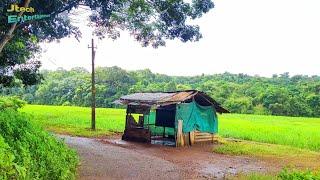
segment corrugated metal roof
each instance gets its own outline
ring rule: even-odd
[[[126,95],[121,97],[120,100],[130,101],[134,101],[151,102],[155,102],[155,103],[166,98],[168,98],[176,94],[177,93],[133,93],[135,94]]]
[[[172,102],[181,102],[186,100],[192,97],[192,95],[196,92],[194,91],[184,91],[175,93],[171,96],[169,96],[160,100],[159,103]]]
[[[158,92],[136,93],[123,96],[120,98],[120,102],[123,104],[150,105],[166,105],[178,103],[183,102],[192,98],[195,96],[202,96],[205,100],[208,103],[213,105],[217,111],[222,113],[229,112],[229,111],[220,106],[220,104],[215,101],[209,96],[202,92],[195,90],[188,90],[188,91],[166,92]]]

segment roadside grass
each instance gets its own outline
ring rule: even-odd
[[[31,115],[33,121],[39,124],[44,128],[49,131],[61,134],[65,134],[73,136],[94,137],[104,136],[123,131],[125,122],[125,109],[99,108],[96,109],[96,131],[93,131],[90,129],[91,125],[91,109],[86,107],[55,106],[32,105],[28,105],[23,108],[20,111],[24,112]]]
[[[257,173],[251,173],[247,174],[243,173],[241,173],[235,176],[227,176],[226,179],[231,180],[280,180],[277,176],[277,174],[273,174]]]
[[[250,141],[245,141],[241,140],[231,139],[218,138],[218,145],[214,146],[213,151],[215,153],[232,155],[241,156],[247,156],[265,160],[271,163],[275,163],[274,166],[278,166],[280,167],[287,166],[301,169],[305,169],[320,170],[320,152],[317,152],[305,149],[302,149],[285,145],[269,144]]]
[[[316,151],[320,151],[320,118],[289,117],[279,116],[247,115],[249,114],[224,114],[219,116],[219,135],[223,137],[240,139],[244,140],[268,143],[273,144],[279,144]],[[33,116],[32,120],[36,122],[48,130],[58,133],[76,136],[95,137],[108,135],[112,133],[123,132],[125,121],[125,109],[101,108],[97,108],[96,116],[96,125],[97,131],[91,131],[91,109],[86,107],[55,106],[33,105],[26,105],[21,111]]]
[[[269,174],[263,173],[251,173],[247,174],[243,173],[238,174],[235,176],[228,176],[224,179],[235,180],[319,180],[320,178],[320,172],[305,170],[303,171],[292,168],[291,169],[285,168],[283,170],[278,173]]]

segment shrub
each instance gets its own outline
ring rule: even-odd
[[[304,171],[292,170],[284,169],[279,173],[278,177],[283,180],[320,180],[320,175],[319,173],[315,173],[311,171]]]
[[[5,109],[10,109],[17,110],[19,108],[23,107],[26,103],[26,102],[21,100],[16,97],[4,97],[0,96],[0,111],[7,110]]]
[[[0,179],[69,179],[75,179],[76,168],[78,163],[78,159],[76,153],[68,148],[62,141],[57,139],[43,130],[39,127],[29,122],[29,117],[14,110],[9,108],[0,112]]]
[[[22,173],[25,173],[25,169],[24,168],[20,168],[17,164],[13,162],[15,158],[15,157],[12,152],[11,152],[8,144],[6,143],[5,142],[2,136],[0,136],[0,179],[17,179],[18,176],[19,178],[19,173],[21,177],[22,177],[26,176]]]

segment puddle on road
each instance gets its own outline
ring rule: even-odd
[[[263,172],[265,168],[261,168],[268,165],[254,159],[239,157],[231,156],[231,157],[210,152],[211,146],[204,145],[191,147],[173,148],[168,146],[175,146],[174,141],[170,141],[161,139],[153,139],[151,144],[137,143],[126,141],[119,139],[104,139],[103,142],[116,145],[142,153],[161,158],[168,161],[172,162],[180,167],[183,171],[190,172],[196,172],[202,177],[206,179],[223,179],[227,177],[236,175],[240,173],[257,172]]]
[[[237,175],[235,174],[239,173],[236,168],[232,167],[224,168],[217,166],[217,164],[212,164],[206,163],[202,169],[198,171],[200,172],[200,173],[205,175],[209,177],[218,178],[223,178],[228,175]]]
[[[110,142],[108,143],[119,145],[129,145],[129,142],[119,139],[111,139],[106,141]]]
[[[164,140],[151,140],[151,144],[160,145],[166,146],[170,146],[175,147],[176,145],[174,141]]]
[[[209,177],[217,178],[219,179],[224,178],[227,176],[234,176],[240,173],[257,172],[263,172],[262,167],[258,166],[254,164],[249,163],[248,161],[244,162],[238,162],[233,164],[227,165],[230,164],[223,161],[220,164],[216,163],[212,163],[204,162],[202,163],[202,167],[199,171],[199,172],[208,176]]]

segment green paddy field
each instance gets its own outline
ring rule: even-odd
[[[320,118],[291,117],[275,116],[252,115],[242,114],[223,114],[219,116],[219,135],[222,137],[233,138],[251,141],[274,144],[285,145],[293,147],[315,151],[320,151]],[[113,133],[122,132],[124,128],[125,109],[97,108],[97,119],[96,121],[97,131],[94,132],[89,129],[90,125],[90,115],[91,109],[84,107],[56,106],[28,105],[21,110],[21,111],[31,115],[34,122],[41,125],[46,129],[53,132],[78,136],[95,137],[108,135]]]

